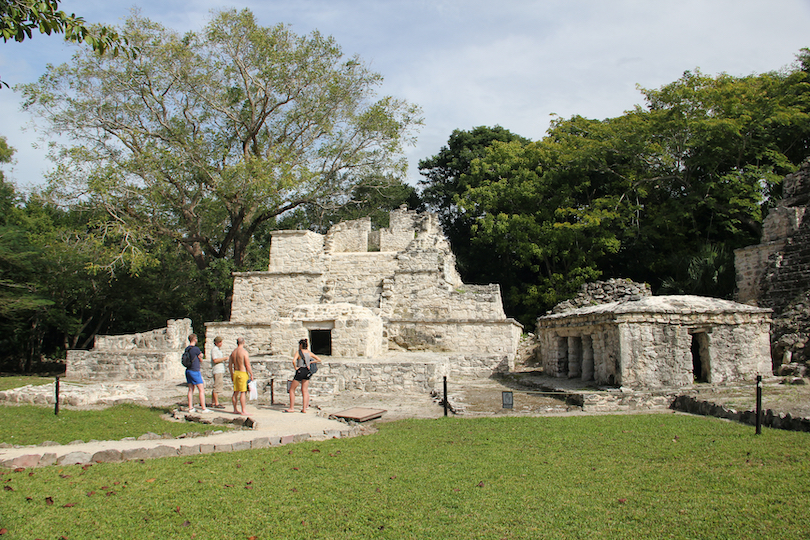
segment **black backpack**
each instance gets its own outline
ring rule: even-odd
[[[190,346],[185,349],[182,355],[181,360],[182,365],[188,370],[193,364],[193,360],[190,354]]]

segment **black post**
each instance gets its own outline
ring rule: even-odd
[[[274,405],[274,379],[271,379],[270,383],[271,385],[271,405]]]
[[[60,380],[59,376],[56,376],[55,381],[55,405],[54,414],[57,415],[59,414],[59,404],[60,384]]]
[[[443,378],[443,392],[444,400],[443,398],[444,410],[444,417],[448,416],[448,407],[447,386],[447,378],[445,375]]]
[[[762,413],[762,376],[757,376],[756,393],[756,434],[759,435],[761,434]]]

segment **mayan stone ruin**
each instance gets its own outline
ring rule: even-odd
[[[699,383],[725,384],[753,380],[759,375],[769,375],[771,371],[769,332],[770,310],[719,299],[685,295],[651,296],[648,286],[620,279],[586,285],[579,297],[557,306],[551,313],[538,319],[537,336],[543,371],[549,376],[580,380],[595,385],[638,389],[677,388]]]
[[[245,337],[259,385],[275,380],[279,391],[290,376],[290,362],[300,338],[309,338],[314,353],[325,358],[325,364],[311,383],[313,393],[330,393],[350,389],[392,392],[407,390],[430,391],[442,382],[442,377],[485,377],[511,369],[523,326],[504,315],[499,285],[469,285],[462,282],[455,266],[455,259],[435,215],[399,209],[390,213],[390,227],[374,231],[369,218],[339,223],[324,235],[302,230],[273,232],[268,271],[235,273],[231,321],[206,323],[206,348],[211,347],[214,336],[224,337],[223,351],[234,347],[237,337]]]
[[[808,371],[807,365],[810,357],[807,345],[810,332],[810,221],[804,219],[810,197],[810,159],[804,161],[798,172],[785,176],[783,184],[783,197],[776,208],[770,210],[764,221],[762,238],[760,244],[740,249],[735,251],[735,264],[737,271],[738,301],[773,309],[772,352],[775,368],[780,374],[806,376]]]

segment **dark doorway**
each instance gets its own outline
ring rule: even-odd
[[[332,352],[332,345],[331,330],[313,330],[315,329],[309,331],[310,336],[311,352],[317,355],[322,355],[331,356]]]
[[[691,348],[693,369],[694,382],[701,383],[709,382],[709,369],[708,346],[708,335],[704,332],[697,332],[692,334]]]

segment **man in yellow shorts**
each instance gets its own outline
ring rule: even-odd
[[[235,414],[246,415],[245,411],[248,386],[248,381],[253,379],[253,374],[248,354],[244,346],[244,338],[237,338],[237,348],[230,354],[228,367],[233,382],[234,390],[232,398],[232,402]],[[241,413],[237,409],[237,402],[238,398],[241,402]]]

